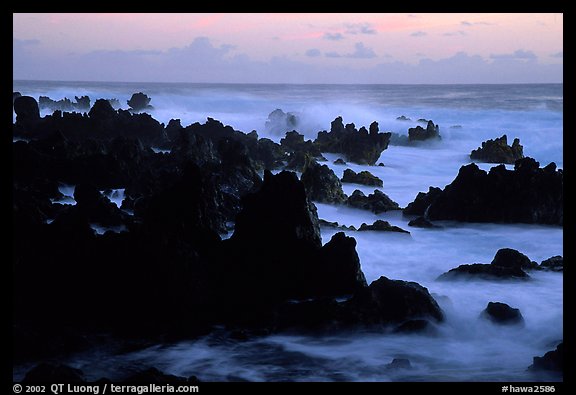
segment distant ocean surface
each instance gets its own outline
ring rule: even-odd
[[[400,213],[389,212],[376,215],[366,211],[317,203],[319,218],[357,227],[381,218],[410,231],[411,235],[371,232],[346,232],[357,240],[357,249],[368,283],[383,275],[389,278],[417,282],[428,288],[445,312],[448,320],[439,326],[437,336],[396,334],[342,334],[325,337],[279,335],[238,343],[219,342],[209,336],[200,340],[160,345],[144,350],[121,355],[87,355],[67,361],[71,366],[110,377],[113,370],[134,365],[150,365],[179,376],[195,375],[206,381],[252,380],[259,381],[521,381],[546,380],[526,372],[534,356],[542,356],[563,338],[563,277],[562,273],[532,272],[533,281],[518,283],[494,282],[439,282],[434,280],[442,273],[463,263],[490,263],[498,248],[515,248],[537,262],[556,255],[563,255],[563,231],[561,227],[519,224],[482,224],[439,221],[443,228],[436,230],[409,227]],[[313,140],[320,130],[330,130],[330,122],[338,116],[359,128],[377,120],[380,130],[407,135],[408,128],[417,126],[419,118],[430,119],[440,127],[441,141],[416,147],[390,145],[379,158],[384,167],[347,164],[355,171],[368,170],[384,181],[383,191],[403,208],[431,186],[443,188],[455,178],[460,167],[471,162],[468,154],[485,140],[507,135],[509,144],[517,136],[524,148],[524,155],[534,158],[543,166],[553,162],[563,169],[563,84],[483,85],[310,85],[119,83],[79,82],[13,81],[13,90],[37,98],[47,96],[55,100],[88,94],[94,104],[97,98],[118,99],[125,110],[132,93],[142,92],[151,97],[151,116],[166,124],[171,119],[180,119],[183,126],[213,118],[246,133],[256,130],[260,136],[278,141],[283,135],[271,135],[264,129],[268,114],[276,109],[297,113],[302,122],[298,131]],[[491,302],[503,302],[520,309],[526,324],[524,328],[498,327],[478,319],[478,314]],[[412,370],[391,370],[384,368],[394,358],[409,358]],[[325,154],[329,165],[340,178],[345,167],[332,164],[339,155]],[[344,192],[349,195],[357,188],[369,194],[375,188],[344,183]],[[323,242],[327,242],[336,231],[325,227],[322,231]],[[478,167],[487,170],[494,165],[480,163]],[[21,377],[22,371],[15,368],[14,378]],[[397,120],[402,114],[411,121]]]

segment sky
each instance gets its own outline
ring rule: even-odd
[[[563,15],[550,13],[480,14],[437,13],[429,14],[326,13],[188,14],[144,14],[78,13],[50,14],[14,13],[13,18],[13,79],[80,81],[251,83],[403,83],[407,84],[484,83],[563,83]]]

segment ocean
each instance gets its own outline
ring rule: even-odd
[[[136,366],[154,366],[167,373],[182,376],[196,375],[203,381],[534,381],[549,379],[544,375],[536,376],[526,370],[533,358],[553,349],[563,337],[563,273],[531,272],[532,282],[475,281],[441,282],[435,278],[450,269],[464,263],[490,263],[499,248],[514,248],[538,262],[556,255],[563,255],[563,227],[522,224],[497,224],[438,221],[439,229],[410,228],[400,212],[376,213],[316,202],[319,218],[357,227],[381,218],[412,233],[408,234],[345,231],[355,238],[362,268],[369,283],[383,275],[389,278],[418,282],[429,290],[446,314],[446,321],[438,326],[436,336],[419,334],[340,333],[328,336],[276,335],[240,342],[224,341],[215,334],[196,340],[157,345],[143,350],[113,355],[96,353],[74,356],[66,363],[92,374],[96,378]],[[265,124],[269,113],[276,109],[296,113],[301,121],[297,130],[312,140],[320,130],[330,130],[330,122],[338,116],[360,128],[377,120],[380,130],[405,135],[422,117],[439,125],[441,140],[416,146],[389,146],[378,160],[385,166],[335,165],[338,154],[325,154],[328,166],[340,177],[347,166],[355,171],[368,170],[383,180],[382,191],[403,208],[431,186],[443,188],[455,178],[460,167],[471,162],[468,154],[485,140],[507,135],[509,144],[517,137],[524,148],[524,155],[534,158],[543,166],[553,162],[563,169],[563,84],[489,85],[306,85],[127,83],[13,81],[13,90],[37,98],[47,96],[55,100],[88,94],[93,102],[99,98],[117,98],[125,110],[132,93],[143,92],[152,98],[150,115],[166,125],[170,119],[180,119],[183,126],[213,118],[244,132],[257,131],[258,135],[278,142],[283,136],[266,131]],[[488,302],[503,302],[520,309],[525,321],[525,327],[499,327],[478,318]],[[385,368],[395,358],[408,358],[413,368],[396,370]],[[349,195],[357,188],[368,194],[376,188],[344,183],[344,192]],[[326,243],[337,230],[322,227],[322,241]],[[14,379],[21,378],[25,367],[14,367]],[[493,164],[478,164],[487,171]],[[411,121],[397,120],[402,115]]]

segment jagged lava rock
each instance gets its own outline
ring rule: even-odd
[[[473,160],[489,163],[497,163],[514,164],[516,160],[524,158],[523,152],[523,148],[518,138],[515,138],[511,147],[507,143],[507,137],[505,133],[501,138],[492,139],[482,142],[481,147],[472,151],[469,157]]]
[[[368,225],[364,222],[357,231],[381,231],[394,232],[405,233],[410,234],[410,232],[403,229],[399,227],[391,225],[388,221],[380,220],[376,220],[372,225]]]
[[[355,190],[350,197],[346,200],[346,204],[349,206],[374,212],[376,214],[392,210],[399,210],[400,208],[398,204],[390,199],[386,194],[379,190],[376,190],[367,196],[361,190]]]
[[[301,176],[301,180],[304,185],[308,196],[310,200],[325,203],[335,203],[337,204],[346,202],[346,196],[343,191],[341,182],[331,169],[326,165],[321,165],[314,161],[309,161],[305,166]]]
[[[370,171],[361,171],[357,173],[350,169],[345,169],[341,181],[349,183],[354,183],[371,186],[383,187],[383,181],[369,172]]]
[[[418,125],[414,128],[408,128],[408,138],[410,142],[417,141],[421,141],[433,139],[441,139],[439,132],[439,126],[434,124],[433,122],[429,120],[425,129]]]
[[[129,105],[131,110],[135,112],[139,112],[145,110],[153,109],[153,107],[149,104],[151,100],[147,95],[141,92],[132,94],[130,100],[127,100],[127,104]]]
[[[276,175],[266,171],[261,189],[244,197],[242,210],[237,216],[234,234],[223,243],[226,255],[221,261],[231,263],[221,266],[230,282],[225,285],[226,294],[235,295],[236,303],[248,303],[253,305],[272,304],[293,298],[327,296],[334,296],[354,293],[356,289],[366,285],[355,248],[356,241],[339,232],[323,247],[321,243],[319,223],[315,206],[308,200],[303,184],[297,177],[295,173],[284,171]]]
[[[331,124],[331,128],[330,132],[322,131],[318,133],[317,138],[314,142],[322,152],[342,153],[348,161],[360,164],[374,165],[379,158],[381,154],[388,146],[391,133],[379,133],[378,122],[373,122],[370,126],[369,131],[363,127],[357,130],[354,124],[347,124],[345,127],[342,121],[342,117],[337,117]]]
[[[503,164],[491,168],[488,173],[472,163],[461,167],[455,180],[442,190],[431,188],[428,194],[419,193],[415,200],[406,207],[404,214],[423,215],[430,220],[452,220],[469,222],[530,223],[557,225],[563,225],[563,171],[553,163],[539,169],[539,163],[531,158],[524,158],[516,161],[514,170],[507,170]]]

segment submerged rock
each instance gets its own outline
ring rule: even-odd
[[[431,228],[436,229],[441,228],[441,226],[433,224],[433,223],[422,216],[420,216],[408,222],[408,226],[423,228]]]
[[[350,169],[345,169],[341,181],[349,183],[354,183],[371,186],[383,187],[383,181],[369,172],[370,171],[362,171],[357,173]]]
[[[562,272],[563,270],[563,257],[561,256],[556,256],[549,258],[541,262],[539,269],[552,271],[557,272]]]
[[[497,163],[514,164],[516,160],[524,158],[523,152],[523,148],[518,138],[515,138],[511,147],[507,143],[507,137],[506,134],[493,140],[490,139],[481,143],[481,147],[471,152],[470,157],[473,160],[490,163]]]
[[[362,224],[358,230],[359,231],[386,231],[404,233],[410,234],[410,232],[403,229],[399,227],[391,225],[388,221],[380,220],[376,220],[372,225],[368,225],[365,223]]]
[[[523,254],[513,249],[506,248],[498,250],[492,262],[489,264],[476,263],[472,264],[464,264],[452,269],[438,277],[438,280],[463,279],[469,278],[489,280],[504,279],[519,279],[523,280],[531,278],[523,269],[532,262]]]
[[[319,219],[320,226],[343,230],[350,230],[355,231],[357,230],[352,224],[351,226],[341,225],[337,222],[330,222],[323,219]]]
[[[489,302],[487,306],[480,315],[480,317],[487,319],[492,322],[501,325],[524,325],[524,320],[522,315],[519,309],[510,307],[510,306],[504,303],[498,302]]]
[[[543,168],[532,158],[524,158],[516,161],[514,170],[507,170],[504,165],[494,166],[488,173],[478,168],[477,164],[471,164],[461,167],[455,180],[442,190],[431,187],[427,194],[419,193],[415,200],[406,207],[404,214],[423,215],[430,220],[452,220],[469,222],[530,223],[557,225],[563,225],[563,172],[552,163]]]

